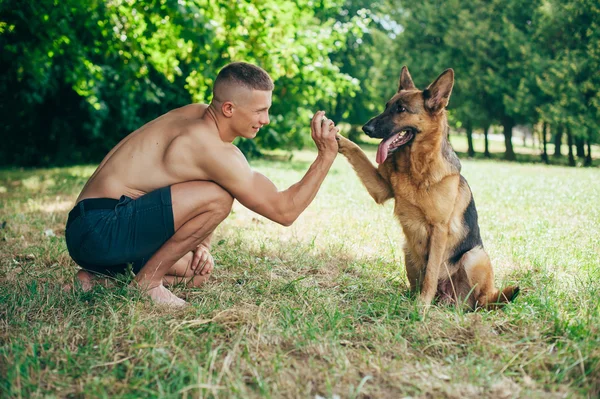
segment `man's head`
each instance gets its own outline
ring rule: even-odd
[[[271,105],[272,91],[274,87],[272,79],[262,68],[248,63],[236,62],[226,65],[219,73],[213,87],[213,97],[211,105],[224,117],[228,120],[229,127],[233,130],[234,135],[249,138],[254,138],[261,127],[269,123],[269,116],[268,111]]]

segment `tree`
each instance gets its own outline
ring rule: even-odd
[[[404,29],[397,52],[420,66],[413,74],[417,80],[423,74],[434,76],[447,67],[454,67],[457,76],[451,107],[454,116],[466,129],[469,135],[474,127],[487,129],[494,120],[500,122],[504,128],[507,159],[515,159],[512,144],[512,129],[515,124],[525,121],[525,116],[514,106],[512,96],[521,84],[520,62],[524,57],[526,50],[521,45],[529,29],[527,16],[530,12],[532,5],[522,6],[520,2],[492,1],[461,2],[457,0],[442,2],[431,0],[406,4],[407,11],[401,19]]]
[[[591,155],[589,161],[582,150],[584,142],[596,142],[599,129],[600,100],[597,88],[600,81],[598,74],[600,67],[600,35],[597,30],[600,26],[600,9],[595,2],[587,0],[573,0],[565,1],[549,0],[542,3],[535,13],[534,21],[536,26],[537,52],[541,56],[537,63],[542,66],[540,75],[536,80],[537,85],[544,95],[543,99],[538,106],[539,114],[556,127],[555,144],[555,156],[560,154],[560,146],[563,130],[567,133],[569,164],[575,166],[572,147],[573,143],[578,143],[578,157],[586,157],[585,164],[591,164]]]
[[[3,119],[3,145],[0,151],[0,162],[8,164],[37,165],[97,161],[120,139],[144,123],[173,108],[195,101],[210,101],[212,80],[221,67],[233,60],[253,61],[270,72],[276,83],[272,113],[274,123],[255,141],[259,148],[302,147],[309,139],[308,121],[317,104],[341,94],[350,98],[359,84],[330,60],[329,55],[345,48],[346,36],[361,20],[360,16],[346,23],[337,24],[334,18],[320,20],[318,16],[339,12],[342,1],[323,1],[316,6],[310,1],[282,1],[258,2],[247,0],[235,2],[199,0],[161,0],[138,2],[128,0],[88,1],[85,8],[75,0],[42,0],[34,2],[6,1],[0,2],[0,43],[3,49],[0,59],[0,88],[8,94],[0,104],[0,115]]]

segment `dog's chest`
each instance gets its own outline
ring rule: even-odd
[[[437,183],[429,186],[415,184],[410,175],[396,172],[390,174],[389,181],[394,191],[395,203],[394,212],[400,223],[413,251],[420,256],[424,257],[428,251],[429,239],[434,225],[442,224],[451,227],[451,216],[456,198],[459,176],[448,176]]]
[[[397,213],[401,219],[414,218],[421,220],[423,219],[435,224],[439,219],[445,219],[446,214],[451,210],[451,206],[448,206],[454,199],[445,184],[428,185],[424,184],[419,185],[415,184],[408,174],[400,173],[393,173],[390,177],[390,182],[392,186],[396,203]]]

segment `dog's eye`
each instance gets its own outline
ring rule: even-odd
[[[406,110],[402,105],[398,105],[397,110],[397,112],[401,113],[406,111]]]

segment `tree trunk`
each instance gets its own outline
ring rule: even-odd
[[[512,130],[515,123],[508,119],[503,122],[503,126],[505,142],[505,153],[504,157],[506,160],[513,161],[516,159],[512,143]]]
[[[472,158],[475,154],[473,143],[473,139],[472,135],[473,131],[472,125],[470,123],[466,125],[466,132],[468,144],[468,156]]]
[[[488,134],[490,127],[490,125],[489,124],[484,126],[484,156],[487,158],[491,157],[490,156],[489,147]]]
[[[585,162],[584,165],[587,166],[592,166],[591,144],[591,143],[590,139],[588,139],[587,142],[587,154],[585,158]]]
[[[575,139],[576,151],[577,157],[583,159],[585,156],[585,142],[583,137],[576,137]]]
[[[567,127],[566,131],[567,133],[568,154],[568,158],[569,166],[575,166],[575,161],[573,151],[573,139],[570,127]]]
[[[549,163],[547,151],[547,124],[545,121],[543,124],[542,134],[541,132],[542,137],[543,149],[542,156],[542,161],[547,164]]]
[[[563,133],[563,129],[562,125],[558,125],[554,130],[556,131],[554,138],[555,149],[554,152],[553,157],[559,157],[562,155],[561,152],[561,145]]]

